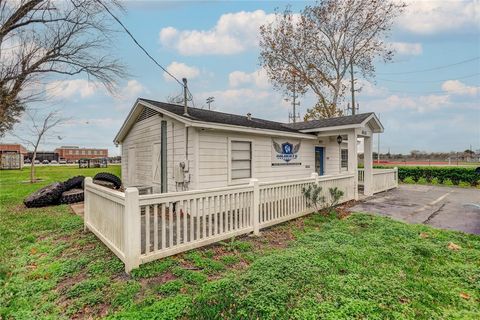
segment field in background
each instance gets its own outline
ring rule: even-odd
[[[461,162],[451,161],[452,162],[444,161],[445,162],[439,161],[394,161],[380,160],[380,162],[375,160],[373,164],[376,165],[387,166],[391,167],[400,166],[444,166],[452,167],[450,166],[469,167],[476,167],[480,166],[480,162],[465,162],[459,161]]]
[[[434,229],[423,225],[408,225],[388,219],[359,213],[340,221],[334,217],[315,214],[264,230],[260,237],[242,237],[143,265],[129,277],[123,271],[123,264],[91,233],[84,233],[82,218],[73,214],[67,205],[27,209],[22,204],[23,198],[41,186],[77,175],[93,176],[96,172],[105,171],[120,174],[120,166],[111,166],[106,169],[80,169],[73,167],[38,167],[38,177],[45,181],[34,185],[20,182],[28,179],[29,171],[0,171],[0,319],[58,319],[110,317],[116,319],[313,319],[319,316],[332,319],[345,318],[412,319],[443,318],[480,319],[479,286],[480,237],[461,233]]]

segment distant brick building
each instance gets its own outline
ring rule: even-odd
[[[28,152],[21,144],[0,144],[0,154],[5,153],[19,153],[25,156]]]
[[[58,153],[49,151],[37,151],[36,155],[35,160],[42,162],[45,160],[50,161],[48,162],[54,161],[52,160],[58,161],[59,159]],[[31,162],[33,158],[33,152],[28,152],[28,155],[25,156],[25,159],[29,159]]]
[[[22,145],[18,144],[0,144],[0,169],[22,169],[24,162],[24,158],[28,152]]]
[[[60,159],[64,159],[68,161],[77,161],[83,158],[104,158],[108,157],[108,149],[84,148],[80,148],[76,146],[63,146],[54,150],[55,153],[58,153]]]

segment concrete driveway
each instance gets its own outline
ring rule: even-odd
[[[461,231],[469,233],[480,234],[480,190],[476,189],[468,189],[448,187],[427,186],[419,185],[400,185],[398,188],[385,192],[380,193],[365,199],[350,209],[353,212],[369,212],[390,217],[399,220],[410,223],[421,223],[430,225],[434,227]]]

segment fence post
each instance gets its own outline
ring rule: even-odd
[[[252,204],[253,208],[252,212],[253,230],[254,235],[258,235],[260,234],[259,229],[259,210],[260,198],[259,181],[258,179],[252,178],[250,181],[249,185],[254,187],[253,188],[253,195]]]
[[[87,191],[89,186],[93,183],[93,179],[90,177],[86,177],[84,181],[84,231],[88,231],[88,227],[90,211],[90,199],[89,192]]]
[[[141,218],[139,202],[139,193],[137,188],[127,188],[125,191],[124,225],[124,243],[125,265],[125,270],[128,274],[133,269],[139,267],[140,260],[141,240]]]
[[[394,172],[395,170],[394,174],[395,176],[394,180],[395,178],[395,187],[398,187],[398,167],[394,167]]]
[[[311,173],[311,178],[314,179],[315,184],[318,185],[319,183],[319,178],[318,173],[314,172],[316,173]]]

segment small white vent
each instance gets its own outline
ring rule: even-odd
[[[147,119],[157,114],[158,114],[158,112],[147,107],[145,107],[140,115],[137,120],[137,122],[139,122]]]

